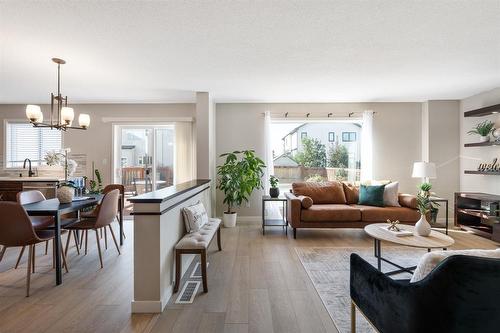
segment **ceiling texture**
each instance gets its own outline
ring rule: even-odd
[[[70,102],[87,103],[138,103],[189,102],[194,100],[194,91],[209,91],[216,102],[331,102],[420,101],[432,99],[459,99],[500,86],[500,0],[464,1],[431,0],[427,1],[223,1],[80,1],[0,1],[0,103],[40,103],[49,101],[49,93],[56,90],[56,65],[51,62],[51,57],[60,57],[68,62],[62,69],[62,87]]]

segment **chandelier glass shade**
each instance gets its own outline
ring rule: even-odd
[[[56,129],[65,131],[68,129],[75,129],[86,130],[90,124],[90,116],[87,114],[80,114],[78,118],[79,122],[79,126],[72,126],[72,123],[75,117],[74,109],[68,106],[68,100],[67,95],[63,97],[61,93],[60,66],[66,63],[63,59],[56,58],[52,58],[52,61],[57,64],[57,94],[51,93],[51,98],[50,121],[44,123],[44,117],[40,106],[31,104],[26,106],[26,115],[28,119],[33,125],[35,127],[48,127],[52,129]]]

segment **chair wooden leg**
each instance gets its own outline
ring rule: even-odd
[[[102,228],[98,230],[100,230],[100,237],[102,240],[103,236],[103,229]]]
[[[70,240],[71,240],[71,236],[72,232],[70,231],[69,230],[66,242],[65,251],[64,249],[64,254],[67,256],[69,248]]]
[[[356,331],[356,307],[354,303],[354,302],[351,301],[351,333],[355,333]]]
[[[201,265],[202,275],[203,289],[206,294],[208,292],[207,281],[207,262],[206,251],[204,248],[201,252],[200,257],[201,255]]]
[[[217,243],[219,251],[223,250],[222,249],[221,242],[221,234],[220,225],[219,228],[217,230]]]
[[[88,245],[88,230],[83,231],[85,232],[85,255],[87,255]]]
[[[49,254],[48,253],[49,241],[46,241],[45,244],[45,255]]]
[[[32,253],[33,257],[32,258],[32,273],[35,273],[35,266],[36,250],[36,244],[32,245],[33,248]]]
[[[84,233],[85,233],[82,229],[80,239],[79,244],[81,250],[83,245],[84,239]]]
[[[121,253],[117,242],[117,241],[112,228],[111,225],[108,225],[112,236],[114,242],[117,250],[120,256]]]
[[[107,235],[107,232],[106,227],[102,228],[104,229],[104,234],[105,246],[106,251],[108,247]]]
[[[80,254],[79,243],[78,234],[77,236],[77,232],[78,231],[74,230],[72,231],[74,235],[75,245],[77,252],[78,256]]]
[[[97,244],[99,256],[100,261],[101,269],[103,268],[103,263],[101,251],[99,235],[97,228],[95,231]]]
[[[15,269],[17,269],[22,257],[24,253],[25,249],[26,246],[24,246],[22,247],[17,260],[15,265]]]
[[[0,262],[1,262],[4,256],[5,252],[7,248],[7,246],[3,246],[2,250],[0,252]]]
[[[61,246],[61,254],[63,262],[63,266],[65,269],[66,273],[70,272],[69,271],[68,265],[67,263],[65,251],[64,251]],[[69,231],[68,236],[68,238],[71,233]]]
[[[173,293],[177,293],[179,288],[181,275],[181,266],[182,268],[181,261],[181,253],[177,250],[175,250],[175,281]]]
[[[29,245],[28,263],[27,268],[26,288],[26,297],[29,297],[30,287],[31,268],[31,264],[33,255],[33,249],[34,245]]]

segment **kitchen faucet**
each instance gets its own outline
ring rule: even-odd
[[[26,167],[26,162],[30,163],[29,164],[28,175],[28,177],[31,177],[35,175],[35,172],[32,171],[32,167],[31,160],[28,158],[27,157],[24,161],[23,165],[23,169],[27,168]]]

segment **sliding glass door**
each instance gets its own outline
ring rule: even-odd
[[[128,195],[137,195],[170,186],[174,184],[175,146],[175,126],[166,124],[153,126],[149,125],[115,125],[114,130],[114,182],[123,184]]]

